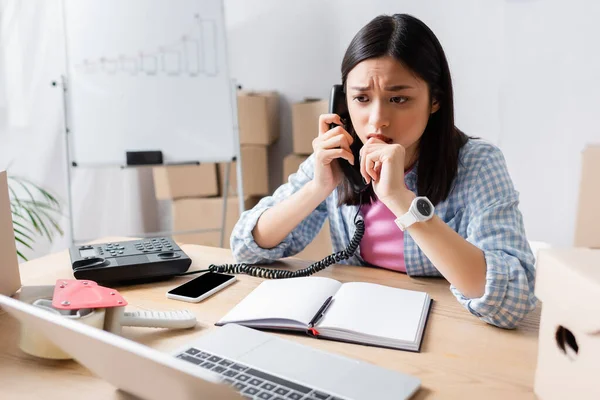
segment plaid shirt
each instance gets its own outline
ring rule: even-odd
[[[447,199],[436,205],[435,214],[468,241],[484,252],[487,267],[485,293],[481,298],[467,298],[451,284],[450,289],[459,302],[470,312],[487,323],[506,328],[514,328],[527,313],[535,308],[536,302],[534,295],[534,257],[526,237],[521,213],[518,208],[519,196],[510,178],[503,155],[497,147],[481,140],[470,139],[461,150],[458,170],[453,187]],[[263,212],[299,190],[314,177],[314,154],[301,164],[297,172],[289,176],[288,182],[279,187],[272,196],[264,197],[253,209],[243,212],[232,233],[231,246],[234,257],[238,262],[253,263],[267,263],[285,257],[292,256],[303,250],[319,232],[328,217],[334,253],[347,247],[355,232],[354,218],[358,206],[338,206],[338,195],[336,189],[278,245],[270,250],[259,247],[253,239],[252,231]],[[407,274],[411,276],[442,276],[406,231],[404,237],[404,252]],[[416,194],[417,168],[413,168],[405,177],[405,184]],[[353,257],[340,263],[354,265],[366,265],[365,261],[360,257],[360,247]]]

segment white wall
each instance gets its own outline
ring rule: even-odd
[[[509,168],[516,186],[521,192],[522,208],[529,237],[560,245],[569,245],[573,243],[580,170],[580,153],[587,142],[600,143],[600,127],[598,123],[598,114],[600,86],[600,54],[598,50],[600,3],[582,0],[568,1],[547,0],[523,2],[506,2],[505,55],[501,92],[501,111],[502,131],[500,144],[506,156]]]

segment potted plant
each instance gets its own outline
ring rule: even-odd
[[[10,205],[16,242],[32,250],[35,242],[35,236],[46,237],[51,243],[56,233],[62,236],[64,233],[57,221],[61,214],[61,207],[57,199],[50,193],[26,178],[9,176],[8,179],[8,184],[10,195]],[[27,257],[17,248],[17,254],[22,260],[27,261]]]

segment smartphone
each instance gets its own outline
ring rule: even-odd
[[[360,139],[352,132],[349,133],[353,136],[354,141],[350,148],[354,156],[355,162],[354,166],[345,159],[339,158],[338,162],[342,171],[352,186],[355,192],[359,192],[365,189],[366,185],[360,172],[360,158],[359,160],[361,144]],[[329,107],[329,113],[339,115],[344,120],[349,120],[349,114],[345,94],[343,89],[343,85],[333,85],[330,96]],[[337,124],[330,124],[330,129],[334,128]]]
[[[190,302],[199,302],[230,285],[236,281],[236,277],[232,275],[211,272],[207,272],[185,283],[170,290],[166,293],[167,298]]]

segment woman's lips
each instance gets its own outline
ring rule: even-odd
[[[392,143],[393,141],[392,139],[387,137],[387,136],[380,134],[371,134],[367,135],[367,140],[374,138],[382,141],[388,144]]]

